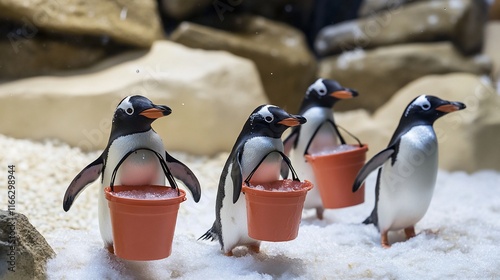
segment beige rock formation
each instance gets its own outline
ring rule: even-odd
[[[372,48],[381,46],[417,42],[430,42],[440,40],[449,40],[454,42],[455,46],[463,52],[469,54],[480,51],[483,39],[483,30],[487,15],[486,1],[466,0],[436,0],[434,1],[419,1],[402,6],[398,6],[370,16],[325,27],[319,33],[315,42],[315,48],[318,54],[324,56],[358,48]]]
[[[156,41],[150,52],[133,52],[115,58],[89,70],[70,73],[63,76],[46,76],[15,81],[0,85],[0,133],[13,137],[34,139],[55,138],[86,150],[103,149],[107,143],[114,109],[123,97],[134,94],[140,94],[150,98],[154,103],[167,105],[173,109],[172,114],[155,122],[153,126],[161,136],[168,150],[178,150],[196,154],[214,154],[220,151],[230,150],[243,124],[253,109],[259,105],[267,102],[254,64],[248,60],[220,51],[193,50],[172,42],[164,41]]]
[[[161,23],[157,10],[157,1],[151,0],[138,1],[128,0],[119,0],[103,1],[93,0],[89,1],[67,0],[29,0],[25,1],[4,0],[0,2],[0,17],[11,21],[22,22],[24,26],[31,26],[30,32],[52,32],[61,34],[94,36],[99,37],[108,37],[119,42],[138,47],[150,47],[154,41],[162,36]]]
[[[387,102],[394,93],[413,80],[431,74],[444,74],[454,72],[467,72],[480,75],[490,73],[492,65],[490,60],[487,56],[481,55],[470,57],[464,57],[451,43],[443,42],[442,43],[397,45],[388,47],[382,47],[369,51],[357,50],[324,59],[320,63],[319,77],[335,79],[345,86],[359,90],[360,96],[352,101],[340,103],[336,107],[337,111],[352,109],[366,109],[372,112]]]
[[[185,22],[178,27],[171,36],[172,40],[190,47],[214,50],[225,50],[239,56],[252,60],[258,68],[263,85],[270,102],[290,111],[297,110],[307,88],[314,80],[316,76],[316,61],[306,45],[304,37],[299,31],[287,25],[256,16],[244,16],[236,18],[227,17],[224,22],[234,20],[233,28],[234,32],[225,31]]]

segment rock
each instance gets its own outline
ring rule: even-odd
[[[485,40],[483,52],[485,54],[491,58],[493,62],[493,78],[500,82],[500,53],[498,49],[500,45],[500,21],[491,21],[487,23],[485,30]]]
[[[489,16],[490,20],[500,20],[500,0],[493,0],[493,2],[491,6],[490,7],[489,12]]]
[[[417,96],[421,94],[434,95],[444,99],[464,102],[468,106],[465,110],[453,113],[436,121],[434,126],[439,142],[439,167],[446,170],[464,170],[468,172],[472,172],[484,169],[491,169],[500,170],[500,149],[498,149],[498,141],[500,134],[500,97],[490,85],[477,76],[466,73],[453,73],[455,74],[426,76],[411,83],[402,89],[374,114],[374,120],[381,129],[393,132],[406,105]],[[390,134],[385,143],[387,144],[390,138]],[[387,132],[384,137],[388,136]]]
[[[55,256],[55,253],[45,239],[29,222],[26,216],[15,212],[0,210],[0,278],[5,280],[14,279],[46,279],[46,264],[49,259]]]
[[[461,0],[440,0],[438,1],[427,1],[412,3],[404,6],[404,8],[388,10],[369,17],[345,22],[323,28],[318,35],[315,42],[315,50],[319,55],[324,56],[358,48],[366,49],[381,46],[418,42],[429,42],[441,40],[451,40],[463,53],[470,54],[480,51],[483,39],[483,31],[487,10],[485,1]]]
[[[203,10],[209,6],[214,1],[210,0],[162,0],[158,2],[160,3],[160,7],[165,14],[169,17],[176,20],[183,20],[188,18]]]
[[[364,0],[361,5],[358,12],[359,17],[365,17],[381,11],[392,10],[403,8],[402,6],[408,3],[419,1],[423,0]]]
[[[335,108],[339,111],[343,110],[364,108],[372,112],[382,105],[397,91],[408,83],[420,77],[431,74],[443,74],[453,72],[468,72],[479,75],[491,73],[491,62],[489,58],[483,55],[471,57],[465,57],[448,42],[427,44],[411,44],[377,48],[369,51],[357,50],[324,59],[320,63],[319,77],[334,79],[346,86],[357,89],[360,94],[359,98],[340,104]]]
[[[89,66],[104,58],[107,54],[107,51],[101,47],[85,43],[81,44],[81,40],[65,41],[48,38],[42,36],[38,36],[32,39],[21,41],[13,44],[5,40],[0,40],[0,79],[15,79],[38,75],[42,75],[60,71],[82,68]]]
[[[106,146],[110,131],[112,115],[117,105],[123,97],[133,94],[140,94],[146,96],[156,103],[168,105],[173,110],[172,114],[155,122],[153,126],[162,138],[167,150],[178,150],[196,154],[214,154],[218,152],[230,150],[243,124],[252,110],[259,105],[267,102],[255,67],[251,61],[220,51],[193,50],[169,41],[157,41],[149,52],[130,52],[114,58],[90,69],[68,73],[63,76],[48,76],[32,78],[6,83],[0,85],[0,133],[13,137],[36,139],[55,138],[87,150],[102,149]]]
[[[316,62],[306,45],[303,35],[297,30],[289,26],[259,17],[253,16],[243,16],[236,18],[228,17],[224,20],[225,24],[234,19],[234,24],[230,24],[233,28],[234,32],[225,31],[185,22],[180,25],[171,35],[172,40],[190,47],[214,50],[224,50],[253,61],[258,68],[263,85],[271,103],[292,111],[297,109],[308,86],[314,81],[316,74]]]
[[[15,22],[21,22],[29,28],[29,36],[36,36],[40,32],[47,32],[72,35],[82,35],[107,38],[133,46],[145,48],[151,46],[153,42],[162,36],[160,20],[157,10],[157,2],[153,0],[138,1],[124,0],[101,1],[95,0],[89,1],[67,0],[45,0],[41,1],[29,0],[25,1],[3,0],[0,4],[0,17]]]

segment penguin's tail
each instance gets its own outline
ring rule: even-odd
[[[374,222],[372,217],[371,215],[369,216],[361,223],[366,224],[373,224]]]
[[[199,236],[198,240],[208,240],[213,241],[218,240],[218,235],[215,230],[215,222],[214,225],[204,234],[200,237]]]
[[[374,208],[370,215],[361,223],[366,224],[375,224],[373,225],[378,226],[378,217],[376,212],[376,208]]]

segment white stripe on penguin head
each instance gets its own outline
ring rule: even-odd
[[[430,109],[430,103],[427,99],[426,95],[421,95],[417,98],[410,104],[405,112],[405,117],[406,117],[414,106],[419,106],[423,108],[424,105],[428,105]]]
[[[131,108],[133,113],[134,109],[133,105],[130,101],[130,98],[133,96],[128,96],[118,105],[117,109],[121,109],[126,112],[127,112],[127,109],[130,108]]]

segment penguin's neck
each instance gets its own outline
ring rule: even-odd
[[[150,124],[146,125],[137,125],[133,123],[129,124],[119,123],[115,123],[115,120],[113,123],[109,140],[110,143],[114,140],[120,137],[133,134],[146,132],[150,130],[152,130],[152,128]]]

